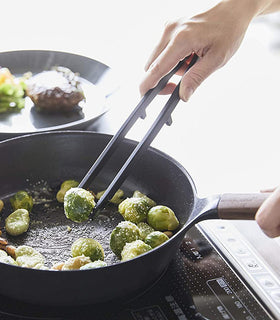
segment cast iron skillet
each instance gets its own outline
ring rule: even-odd
[[[137,189],[154,199],[157,203],[167,205],[174,210],[180,222],[180,229],[171,239],[159,247],[141,256],[126,262],[118,262],[107,267],[92,270],[56,271],[27,269],[0,263],[0,273],[1,277],[0,294],[31,303],[55,305],[78,305],[103,302],[133,294],[140,289],[149,287],[165,270],[179,247],[188,228],[200,220],[212,218],[251,218],[262,201],[259,195],[217,196],[201,199],[197,197],[194,183],[185,169],[171,157],[150,147],[134,168],[122,187],[127,196],[131,196],[133,191]],[[0,199],[8,199],[10,195],[19,190],[37,187],[45,194],[45,182],[55,190],[62,181],[70,178],[80,181],[112,136],[90,132],[67,131],[42,133],[13,138],[0,143]],[[34,246],[49,258],[61,254],[61,260],[70,255],[70,245],[78,236],[94,236],[106,247],[110,232],[120,219],[120,215],[116,212],[111,215],[105,210],[85,224],[73,224],[64,217],[62,207],[55,205],[55,210],[48,212],[48,205],[41,205],[40,200],[30,219],[37,221],[25,235],[16,238],[8,237],[9,242],[16,245],[27,244]],[[92,190],[102,190],[110,181],[136,145],[134,141],[125,139],[93,184]],[[7,207],[1,222],[2,231],[5,215],[10,214],[8,201],[4,201]],[[103,221],[105,227],[101,233],[95,230],[99,226],[103,227]],[[110,256],[110,252],[105,250],[105,255]],[[94,228],[90,226],[98,221]],[[72,229],[69,233],[69,224]]]

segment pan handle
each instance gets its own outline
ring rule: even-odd
[[[237,194],[226,193],[221,195],[218,205],[217,209],[219,218],[224,219],[249,220],[253,220],[257,211],[263,202],[268,198],[271,193],[259,193]]]

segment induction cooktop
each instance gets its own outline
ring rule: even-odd
[[[66,319],[123,320],[220,320],[262,320],[277,319],[277,315],[273,313],[254,289],[231,263],[216,244],[212,242],[203,228],[195,225],[187,234],[176,256],[160,279],[151,287],[144,292],[140,292],[138,296],[128,297],[123,301],[117,303],[111,302],[100,305],[93,305],[74,307],[51,307],[31,305],[0,296],[0,319]]]

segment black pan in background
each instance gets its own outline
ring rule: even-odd
[[[77,107],[75,111],[69,113],[53,114],[40,113],[34,106],[30,98],[26,98],[26,106],[18,113],[10,113],[0,114],[0,140],[23,134],[56,130],[79,129],[85,129],[106,112],[109,107],[108,98],[117,87],[113,77],[112,70],[106,65],[93,59],[80,55],[64,52],[41,50],[24,50],[22,51],[13,51],[0,53],[0,66],[9,68],[12,73],[18,76],[30,71],[34,74],[50,69],[54,66],[63,66],[69,68],[74,72],[79,73],[82,86],[85,92],[86,102],[81,104],[82,109]]]

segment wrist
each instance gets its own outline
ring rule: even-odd
[[[251,21],[256,16],[270,13],[275,12],[280,10],[280,0],[222,0],[221,3],[226,3],[224,4],[230,5],[238,11],[239,10],[241,14],[245,14]]]

